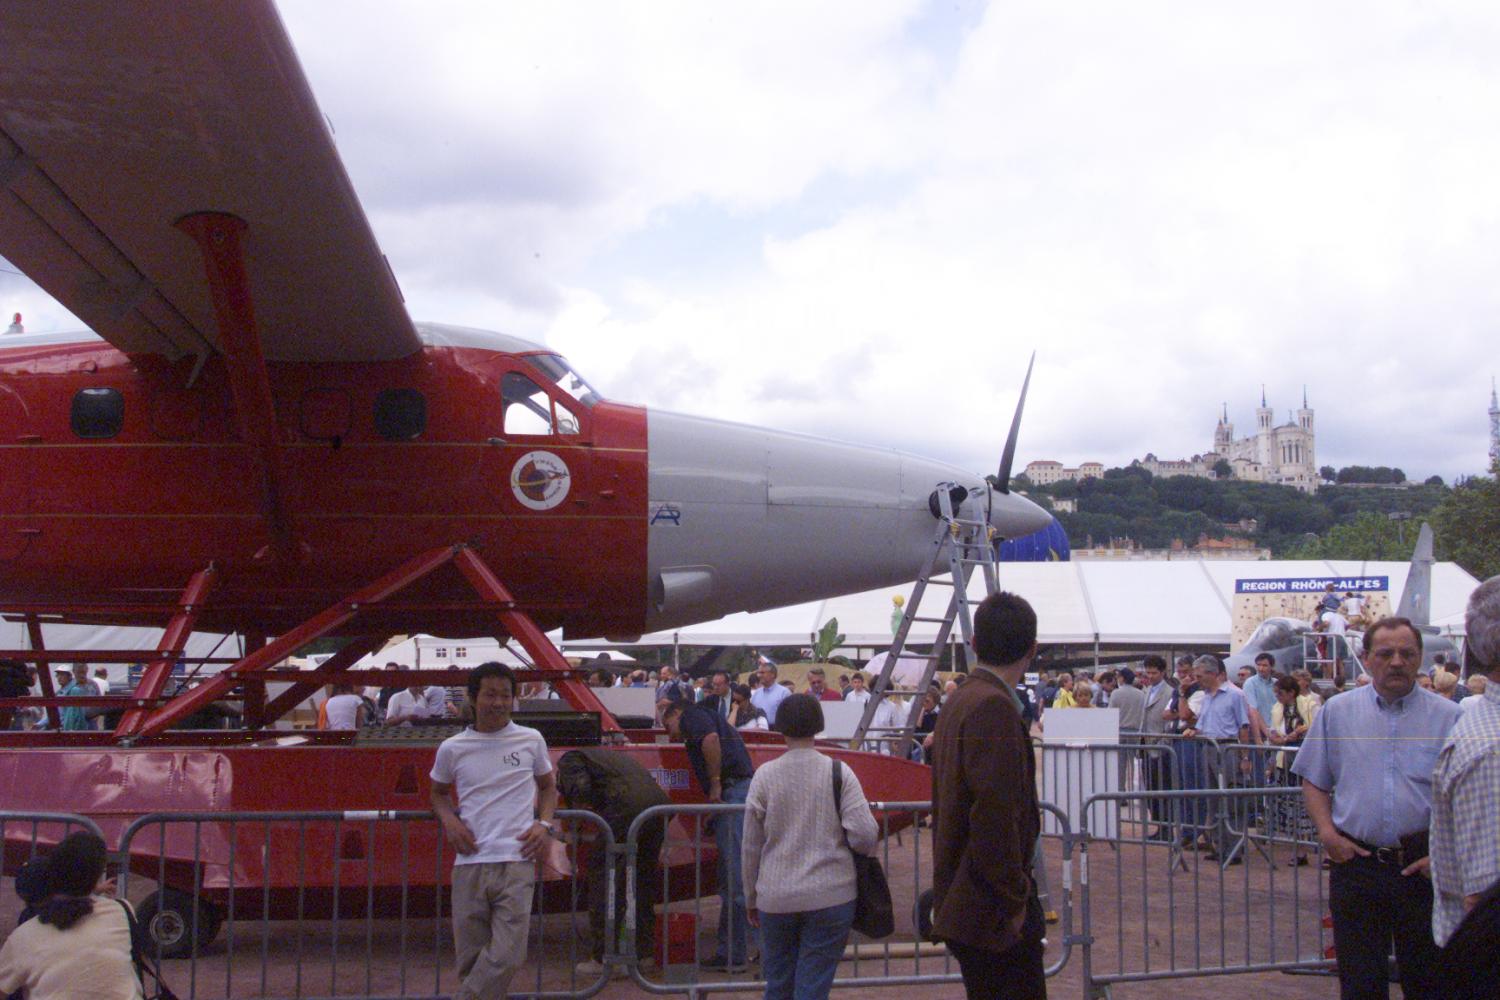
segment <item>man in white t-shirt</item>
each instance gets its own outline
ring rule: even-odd
[[[466,686],[476,723],[440,744],[431,774],[431,804],[456,852],[452,880],[453,925],[460,985],[453,1000],[502,1000],[512,978],[525,961],[536,862],[550,838],[557,797],[553,769],[541,733],[510,721],[517,689],[513,672],[503,664],[489,661],[470,672]]]
[[[426,687],[417,683],[392,695],[387,706],[385,721],[387,725],[410,725],[413,720],[448,717],[449,713],[444,689],[438,686]],[[436,708],[432,696],[433,692],[437,693]]]

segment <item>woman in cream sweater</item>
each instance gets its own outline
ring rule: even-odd
[[[104,842],[92,832],[76,832],[65,837],[45,860],[36,893],[36,914],[19,925],[0,949],[0,996],[22,988],[30,1000],[141,1000],[142,992],[132,958],[130,921],[123,903],[100,893],[113,891],[113,884],[103,879],[107,854]]]
[[[821,704],[808,694],[793,694],[778,707],[776,729],[785,735],[788,749],[781,757],[758,768],[747,793],[742,859],[749,923],[760,928],[767,1000],[820,1000],[827,997],[853,921],[856,890],[852,850],[873,854],[880,834],[857,777],[847,765],[822,755],[813,747],[814,737],[824,727]],[[842,802],[834,802],[833,767],[842,768]]]

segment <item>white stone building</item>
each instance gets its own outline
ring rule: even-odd
[[[1214,462],[1219,456],[1225,458],[1233,468],[1236,479],[1291,485],[1306,492],[1315,492],[1320,481],[1315,450],[1314,411],[1308,406],[1305,389],[1302,408],[1289,415],[1288,423],[1275,426],[1273,411],[1267,404],[1263,388],[1261,404],[1256,410],[1256,427],[1254,436],[1235,439],[1233,425],[1228,418],[1226,405],[1214,434]]]
[[[1083,462],[1076,468],[1066,468],[1059,462],[1048,460],[1032,461],[1027,465],[1024,474],[1032,484],[1040,486],[1049,485],[1068,480],[1080,481],[1087,478],[1103,478],[1104,464],[1097,462]]]

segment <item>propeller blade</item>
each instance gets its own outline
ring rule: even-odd
[[[1031,357],[1012,423],[1002,456],[995,485],[1001,493],[1009,494],[1012,470],[1021,419],[1030,379],[1036,356],[1034,351]]]

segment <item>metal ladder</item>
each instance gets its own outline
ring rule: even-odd
[[[967,587],[975,566],[983,570],[987,595],[998,591],[993,529],[986,520],[961,519],[953,512],[952,483],[941,483],[936,490],[939,512],[931,558],[925,561],[908,600],[880,674],[873,680],[871,692],[850,745],[858,750],[867,739],[890,747],[893,755],[905,757],[909,752],[921,710],[922,696],[934,678],[943,648],[948,644],[955,620],[959,623],[962,641],[955,655],[967,667],[973,627]],[[931,653],[918,657],[926,661],[921,680],[915,688],[892,688],[892,676],[904,653],[910,629],[917,622],[939,625]],[[877,726],[873,724],[879,706],[887,694],[904,695],[911,700],[903,726]],[[924,616],[918,613],[928,586],[946,586],[952,589],[947,608],[942,617]],[[947,578],[938,575],[946,570]]]

